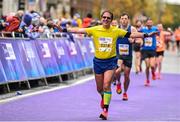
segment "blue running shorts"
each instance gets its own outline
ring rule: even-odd
[[[118,58],[117,57],[113,57],[108,59],[99,59],[95,57],[94,57],[93,61],[94,67],[94,72],[97,74],[101,74],[108,70],[111,70],[116,68],[117,66],[117,60]]]

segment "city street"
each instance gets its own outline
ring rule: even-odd
[[[131,75],[131,81],[130,86],[128,91],[129,101],[122,101],[122,94],[120,95],[116,94],[114,85],[112,85],[112,90],[113,92],[111,104],[110,104],[108,121],[180,121],[180,84],[180,58],[173,52],[165,52],[165,58],[163,64],[163,70],[162,79],[158,80],[151,80],[151,85],[148,87],[144,86],[145,74],[141,73],[137,75],[133,72]],[[0,102],[0,121],[83,121],[100,121],[99,116],[101,112],[100,103],[100,97],[97,93],[95,83],[93,76],[88,76],[88,80],[85,82],[80,84],[65,88],[57,88],[53,90],[48,92],[40,93],[24,97],[21,95],[20,99],[10,100],[6,100]],[[82,80],[82,79],[76,79],[76,83]]]
[[[53,121],[62,122],[66,121],[73,122],[86,122],[90,121],[95,122],[107,121],[120,122],[180,122],[180,15],[180,0],[141,0],[43,0],[0,0],[0,122],[28,122]],[[121,73],[121,84],[113,82],[120,77],[114,73]],[[122,93],[120,94],[122,88]]]

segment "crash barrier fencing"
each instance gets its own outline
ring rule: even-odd
[[[40,38],[36,39],[20,38],[12,37],[12,38],[1,36],[0,41],[0,84],[6,84],[8,91],[11,91],[8,84],[14,82],[26,81],[28,88],[31,88],[29,81],[30,80],[43,78],[47,86],[48,84],[46,78],[54,76],[59,76],[59,81],[62,82],[61,74],[65,74],[71,72],[73,73],[77,71],[83,70],[88,68],[92,68],[92,63],[94,55],[94,46],[91,38],[89,37],[73,35],[74,39],[73,40],[66,36],[62,35],[62,33],[57,33],[50,37],[54,38]]]

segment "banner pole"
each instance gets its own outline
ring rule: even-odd
[[[62,83],[62,78],[60,74],[59,77],[59,82]]]
[[[31,87],[29,81],[30,80],[26,80],[27,86],[29,90]]]
[[[43,78],[46,86],[48,86],[47,80],[44,76]]]
[[[6,85],[8,93],[9,91],[10,93],[10,88],[8,84],[8,82]]]

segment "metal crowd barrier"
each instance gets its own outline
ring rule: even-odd
[[[0,33],[0,85],[6,85],[9,93],[10,91],[9,84],[12,83],[25,81],[30,90],[31,86],[29,82],[30,80],[43,79],[46,85],[48,85],[47,78],[51,77],[56,76],[58,77],[60,82],[62,82],[61,74],[73,73],[73,77],[75,77],[75,72],[83,70],[88,68],[92,68],[92,62],[94,55],[94,48],[92,38],[88,37],[84,35],[79,35],[73,34],[74,40],[73,40],[65,33],[52,33],[45,36],[49,38],[40,38],[34,39],[24,38],[24,36],[18,37],[14,36],[18,33]]]

